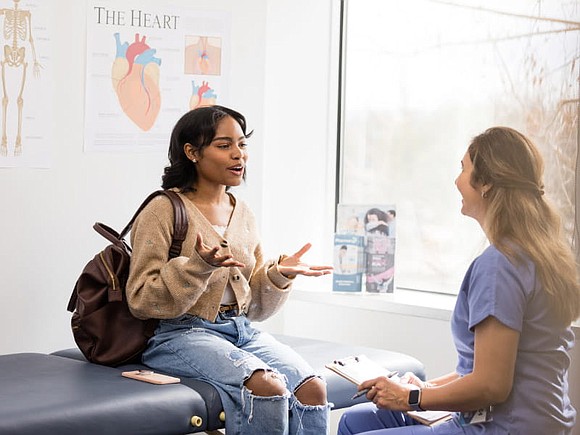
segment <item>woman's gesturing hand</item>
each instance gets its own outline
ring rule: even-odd
[[[290,256],[282,256],[279,262],[278,267],[279,271],[287,277],[292,278],[297,275],[314,276],[320,276],[330,274],[333,268],[327,265],[310,265],[301,261],[301,257],[311,248],[311,244],[307,243],[297,252]]]
[[[245,267],[245,264],[235,260],[231,254],[221,255],[217,255],[220,248],[219,246],[215,247],[211,247],[205,244],[202,237],[200,233],[197,234],[195,249],[205,262],[215,267]]]

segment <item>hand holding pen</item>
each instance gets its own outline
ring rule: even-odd
[[[354,400],[362,396],[367,394],[371,389],[372,388],[367,388],[357,392],[351,399],[352,400]],[[389,372],[386,376],[387,378],[391,379],[398,375],[399,372],[397,371],[391,371],[393,372]]]

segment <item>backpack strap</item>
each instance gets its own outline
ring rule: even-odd
[[[159,190],[150,194],[143,202],[125,227],[118,236],[118,239],[123,239],[131,229],[134,222],[139,214],[152,199],[160,195],[165,195],[170,199],[173,207],[174,217],[174,227],[172,243],[169,252],[169,259],[174,258],[180,255],[183,242],[187,234],[188,228],[188,221],[186,208],[183,202],[177,193],[169,190]],[[98,232],[108,238],[108,237],[100,232],[99,229],[95,228]]]
[[[108,226],[100,222],[96,222],[93,227],[99,234],[114,244],[119,244],[121,240],[120,235],[115,230]]]
[[[188,220],[186,208],[178,194],[169,190],[164,191],[172,202],[174,214],[174,230],[172,243],[169,252],[169,259],[174,258],[180,255],[183,242],[186,237],[188,229]]]

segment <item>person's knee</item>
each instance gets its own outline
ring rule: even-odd
[[[337,431],[337,435],[351,435],[354,433],[348,428],[347,421],[348,417],[347,413],[343,413],[339,421]]]
[[[248,390],[250,390],[253,395],[266,397],[281,396],[287,393],[286,385],[281,375],[272,371],[262,370],[256,370],[244,384]]]
[[[321,378],[313,377],[303,383],[295,392],[296,398],[304,405],[309,405],[314,406],[325,405],[327,402],[327,392],[325,383]]]

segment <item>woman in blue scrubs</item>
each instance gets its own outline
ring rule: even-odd
[[[462,160],[462,169],[455,183],[462,197],[462,214],[477,220],[491,244],[470,266],[463,280],[451,321],[452,332],[458,356],[455,372],[424,382],[408,373],[400,381],[381,377],[364,382],[359,389],[371,388],[366,397],[372,402],[352,407],[344,413],[339,424],[339,435],[454,434],[485,434],[558,435],[570,434],[577,414],[568,397],[569,352],[574,342],[571,324],[580,314],[580,291],[574,257],[562,235],[559,216],[545,199],[542,180],[543,164],[540,153],[529,139],[511,128],[498,127],[489,129],[473,139]],[[422,425],[404,412],[412,410],[453,410],[452,420],[433,426]]]

